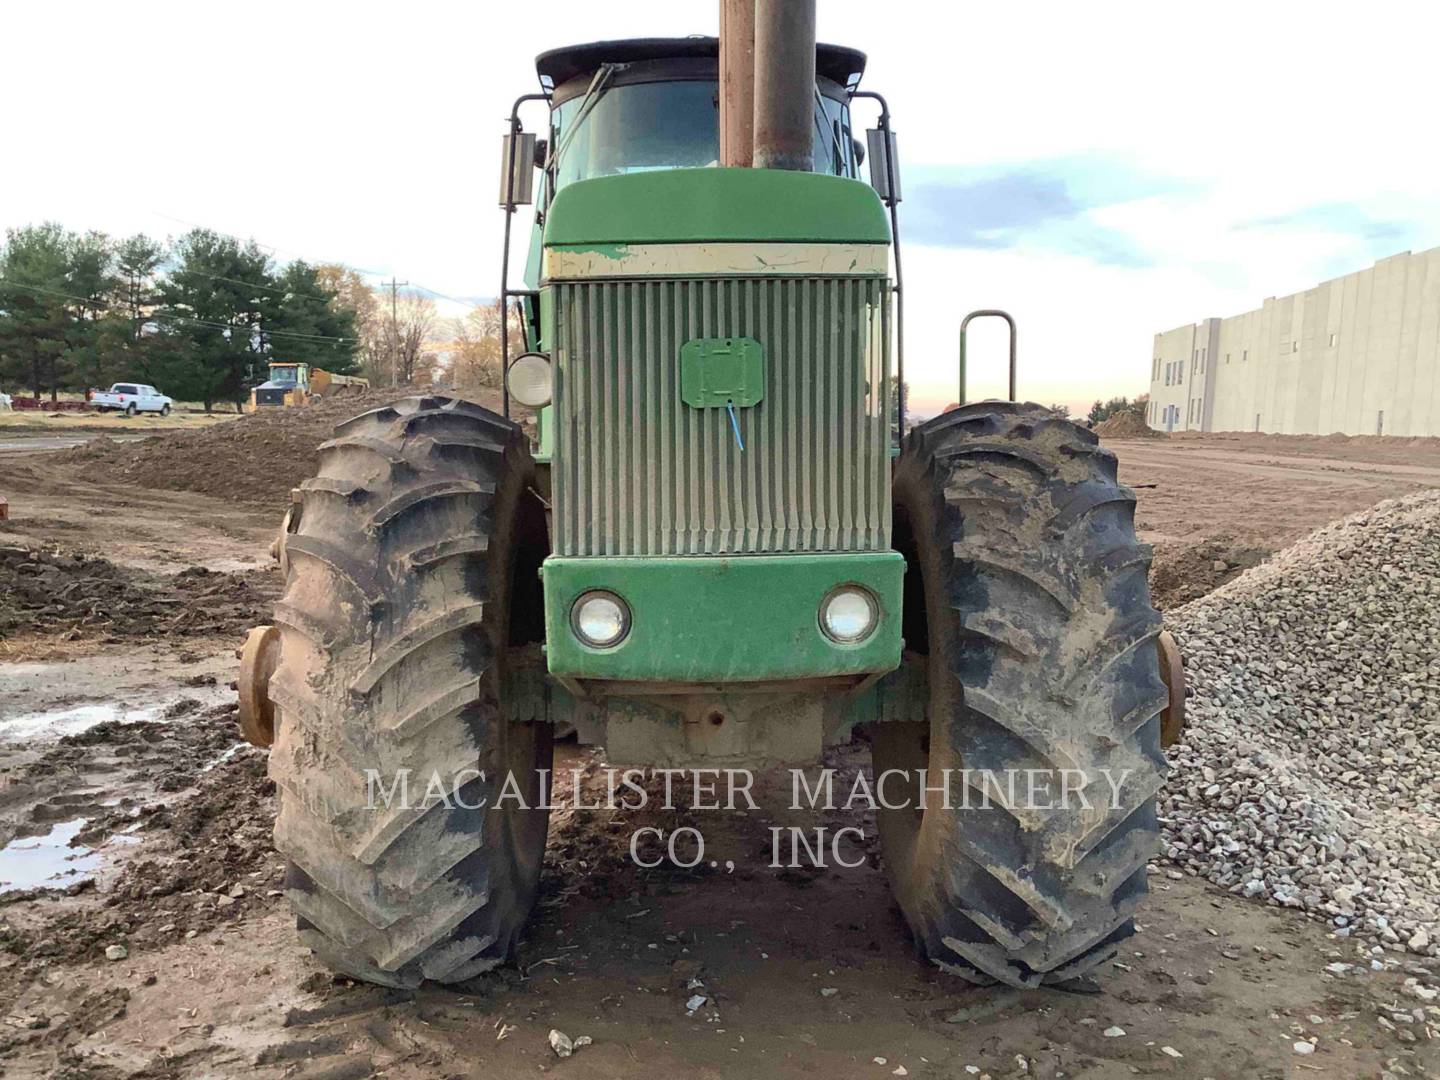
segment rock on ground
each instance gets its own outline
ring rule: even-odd
[[[1356,936],[1390,949],[1436,956],[1440,927],[1440,546],[1440,490],[1387,502],[1321,529],[1209,595],[1170,612],[1168,622],[1182,645],[1191,692],[1186,735],[1170,752],[1172,770],[1162,806],[1163,852],[1170,862],[1235,892],[1329,919],[1341,936]]]

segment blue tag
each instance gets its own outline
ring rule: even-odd
[[[738,423],[738,419],[734,406],[733,401],[729,401],[726,406],[736,443],[742,453],[745,448]]]

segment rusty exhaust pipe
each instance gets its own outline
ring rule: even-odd
[[[754,167],[798,171],[813,171],[816,58],[816,0],[754,0]]]

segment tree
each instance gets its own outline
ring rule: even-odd
[[[164,298],[157,278],[164,256],[164,247],[144,234],[138,234],[114,245],[107,307],[98,325],[97,386],[103,386],[118,379],[138,377],[163,389],[170,385],[177,357],[170,351],[159,349],[162,338],[156,332],[152,317]]]
[[[336,291],[326,286],[315,268],[300,259],[288,265],[274,282],[274,289],[266,306],[262,335],[264,345],[275,358],[298,363],[306,363],[339,375],[357,372],[355,311],[344,304]]]
[[[186,362],[176,367],[172,396],[201,401],[208,413],[216,402],[233,402],[238,410],[263,358],[262,324],[273,308],[278,291],[269,260],[253,241],[246,244],[206,229],[195,229],[175,242],[174,265],[163,286],[163,305],[156,315],[170,344],[186,353]]]
[[[1057,419],[1069,419],[1070,415],[1069,406],[1064,404],[1053,404],[1049,406],[1049,410]]]
[[[414,292],[401,294],[397,304],[394,322],[388,324],[389,338],[387,344],[392,365],[391,380],[396,386],[430,382],[437,362],[434,352],[428,348],[436,322],[435,306],[433,300]]]
[[[502,385],[501,326],[502,314],[500,301],[475,306],[462,318],[453,320],[452,329],[455,345],[451,360],[453,381],[457,387],[497,388]],[[520,320],[512,311],[510,332],[512,343],[522,341]]]
[[[69,300],[69,236],[61,226],[52,222],[36,226],[7,230],[5,247],[0,255],[0,376],[18,383],[27,382],[38,399],[47,386],[55,400],[61,378],[60,363],[67,349],[66,333],[70,321]]]
[[[109,238],[102,233],[90,232],[81,236],[67,235],[65,239],[66,259],[66,306],[68,315],[61,371],[50,380],[53,401],[63,377],[68,389],[103,382],[106,366],[103,361],[104,347],[101,320],[108,307],[113,285],[113,249]]]
[[[1143,419],[1148,397],[1131,402],[1127,397],[1114,397],[1103,403],[1097,400],[1092,406],[1087,416],[1092,426],[1101,422],[1118,412],[1127,411],[1135,412]]]
[[[357,272],[338,264],[323,264],[314,268],[316,280],[322,290],[334,296],[333,306],[350,312],[353,326],[354,347],[353,357],[361,372],[375,385],[387,384],[392,379],[386,352],[389,329],[388,314],[382,315],[380,303],[374,291]]]

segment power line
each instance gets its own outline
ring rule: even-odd
[[[159,211],[150,211],[158,217],[186,225],[193,229],[204,229],[243,243],[250,243],[277,253],[285,253],[314,265],[338,265],[368,276],[383,278],[388,275],[394,277],[393,273],[374,270],[350,264],[340,260],[313,260],[301,253],[262,242],[252,236],[244,237],[207,226],[200,225]],[[471,301],[452,296],[418,282],[410,281],[405,283],[406,287],[416,288],[435,296],[461,305],[478,306]],[[382,280],[378,287],[384,289],[388,285]]]
[[[183,267],[170,270],[171,275],[180,274],[191,274],[274,293],[278,295],[286,295],[313,299],[328,303],[335,298],[312,294],[292,291],[280,286],[268,286],[263,283],[242,280]]]

